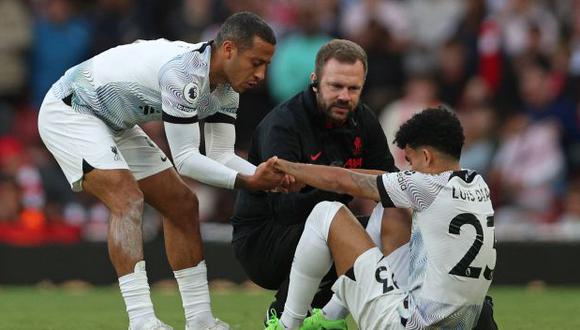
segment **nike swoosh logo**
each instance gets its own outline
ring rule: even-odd
[[[310,157],[312,161],[316,161],[320,156],[322,152],[321,151],[316,154],[310,156]]]
[[[167,157],[165,157],[161,156],[162,163],[163,161],[164,163],[167,159]]]

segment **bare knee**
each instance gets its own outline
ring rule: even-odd
[[[85,175],[83,182],[83,189],[96,197],[108,207],[112,215],[124,215],[128,212],[141,214],[144,202],[144,196],[137,183],[131,174],[128,170],[105,170],[95,169]]]
[[[124,218],[129,218],[133,219],[137,221],[141,221],[142,211],[143,213],[144,199],[143,194],[139,189],[128,191],[122,194],[119,194],[118,199],[112,206],[110,210],[113,215],[118,215]]]
[[[177,208],[178,211],[181,212],[183,217],[188,217],[197,218],[197,215],[199,206],[199,202],[197,197],[195,193],[188,188],[186,188],[180,195],[178,199],[177,203],[180,207]]]
[[[110,186],[111,196],[108,201],[107,205],[113,215],[117,215],[124,216],[129,215],[138,216],[139,220],[142,213],[144,204],[144,195],[135,182],[120,181]]]
[[[199,202],[197,197],[195,193],[187,187],[185,185],[184,188],[180,189],[178,193],[172,194],[167,205],[165,206],[165,210],[161,213],[164,213],[164,216],[172,220],[179,221],[195,222],[198,218]]]

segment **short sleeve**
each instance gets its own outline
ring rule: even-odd
[[[197,112],[197,103],[199,102],[204,76],[195,73],[190,67],[197,62],[194,58],[199,53],[191,52],[177,56],[164,65],[160,70],[159,75],[159,82],[163,113],[162,115],[163,121],[177,124],[182,123],[194,123],[198,121]],[[199,62],[198,65],[204,65]]]
[[[446,184],[449,178],[449,172],[436,175],[432,175],[411,171],[402,171],[393,173],[386,173],[377,177],[377,184],[381,199],[381,202],[384,207],[410,208],[416,210],[423,210],[429,207]]]

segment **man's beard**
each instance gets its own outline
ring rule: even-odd
[[[328,120],[336,124],[343,124],[347,120],[348,116],[353,110],[357,106],[348,102],[344,102],[336,101],[331,103],[327,105],[322,98],[320,94],[316,96],[319,109],[321,110]],[[333,106],[335,108],[343,109],[347,112],[345,116],[341,114],[335,113],[332,110]]]

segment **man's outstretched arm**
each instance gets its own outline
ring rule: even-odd
[[[290,162],[280,159],[276,159],[275,168],[296,178],[296,180],[319,189],[352,195],[350,196],[365,198],[377,201],[381,200],[377,184],[377,176],[380,172],[374,172],[377,174],[368,174],[349,170],[342,168],[327,166],[297,163]]]

